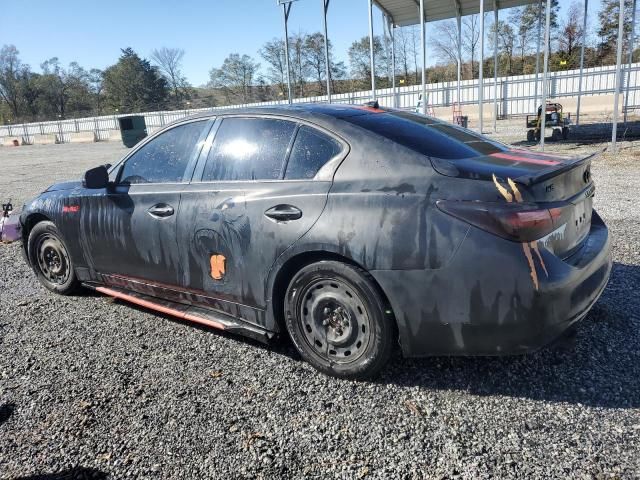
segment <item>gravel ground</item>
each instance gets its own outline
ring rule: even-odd
[[[620,155],[606,155],[594,164],[593,173],[597,186],[595,205],[612,230],[615,265],[610,284],[589,316],[578,326],[573,340],[528,356],[496,358],[435,358],[408,361],[397,357],[376,382],[346,382],[322,376],[302,361],[288,342],[268,348],[248,340],[199,328],[93,294],[68,298],[46,293],[20,258],[18,244],[0,245],[0,478],[62,478],[62,472],[77,474],[75,478],[477,478],[500,477],[541,478],[640,478],[640,218],[636,196],[640,191],[640,145],[626,142]],[[0,148],[0,197],[13,196],[17,206],[55,180],[78,177],[86,167],[116,160],[125,150],[116,144]],[[570,153],[587,153],[599,146],[564,143],[548,148]]]

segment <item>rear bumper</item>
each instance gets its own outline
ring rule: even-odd
[[[538,349],[552,342],[573,324],[584,317],[600,296],[608,281],[612,264],[608,228],[594,211],[590,232],[580,249],[567,259],[560,259],[540,246],[540,251],[547,273],[536,259],[535,268],[539,285],[537,291],[532,281],[531,271],[520,244],[503,240],[473,227],[452,261],[444,269],[430,270],[392,271],[388,270],[371,272],[387,295],[397,319],[404,356],[451,355],[495,355],[524,353]]]

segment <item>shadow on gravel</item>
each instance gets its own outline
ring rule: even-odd
[[[42,474],[16,478],[15,480],[104,480],[108,479],[108,475],[106,473],[90,468],[78,467],[58,473]]]
[[[593,309],[583,321],[579,322],[572,333],[571,338],[529,355],[497,357],[438,357],[410,360],[398,358],[385,371],[379,382],[426,389],[457,390],[480,396],[500,395],[546,401],[582,404],[597,407],[626,409],[640,407],[640,298],[640,266],[615,263],[609,285]]]
[[[0,406],[0,425],[1,425],[7,421],[12,415],[15,409],[15,405],[12,403],[6,403],[1,405]]]
[[[252,338],[211,327],[179,318],[142,307],[138,305],[124,301],[114,299],[111,301],[119,303],[137,311],[151,314],[161,319],[185,325],[191,328],[217,335],[228,339],[250,345],[254,348],[261,348],[285,356],[294,360],[301,360],[300,356],[291,343],[288,336],[279,340],[275,340],[270,344],[266,344]],[[98,297],[104,295],[97,293]]]

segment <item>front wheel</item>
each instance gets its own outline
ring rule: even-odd
[[[391,356],[396,338],[395,323],[382,298],[381,293],[368,273],[358,267],[334,261],[322,261],[305,266],[293,277],[286,292],[284,306],[286,326],[295,346],[304,359],[321,372],[338,377],[356,379],[369,378],[379,373]]]
[[[76,291],[79,286],[72,261],[67,248],[55,224],[49,221],[44,221],[35,225],[29,234],[28,243],[28,257],[40,283],[49,290],[64,295],[68,295]]]

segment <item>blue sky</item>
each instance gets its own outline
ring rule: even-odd
[[[56,56],[65,64],[75,60],[86,68],[103,68],[117,61],[121,48],[129,46],[143,56],[148,57],[153,49],[164,46],[183,48],[186,52],[184,60],[184,72],[190,82],[197,86],[207,82],[209,69],[220,65],[225,57],[231,52],[246,53],[261,61],[257,52],[265,41],[282,36],[282,13],[275,0],[110,0],[105,2],[81,0],[21,0],[2,9],[0,21],[0,44],[14,44],[20,52],[22,60],[36,70],[44,60]],[[367,0],[332,0],[328,17],[329,33],[337,57],[346,62],[348,46],[355,40],[368,34]],[[289,25],[290,33],[320,31],[322,27],[322,0],[299,0],[293,4]],[[591,0],[589,11],[591,23],[595,23],[599,0]],[[382,33],[380,14],[376,8],[374,17],[376,33]],[[561,0],[562,9],[566,9],[570,1]]]

